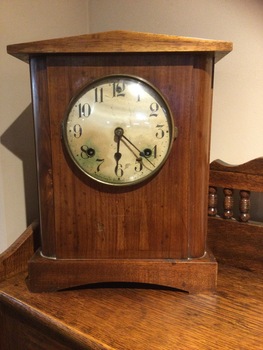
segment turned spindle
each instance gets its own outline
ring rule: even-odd
[[[239,192],[240,196],[240,202],[239,206],[240,212],[240,220],[243,222],[247,222],[250,218],[250,212],[249,214],[250,206],[250,192],[248,191],[242,190]]]
[[[211,216],[216,216],[217,212],[217,205],[218,201],[217,188],[215,187],[210,186],[209,188],[208,201],[208,215]]]
[[[233,216],[233,201],[234,203],[233,196],[233,190],[228,188],[224,188],[223,190],[224,196],[224,210],[223,217],[226,219],[231,219]]]

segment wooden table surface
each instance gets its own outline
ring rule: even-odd
[[[263,301],[262,274],[253,273],[245,270],[220,265],[219,270],[217,292],[213,294],[200,294],[194,295],[169,289],[147,288],[116,286],[108,286],[103,288],[93,287],[50,293],[35,294],[28,291],[25,281],[25,275],[21,274],[0,284],[0,302],[11,313],[16,311],[22,325],[25,320],[32,326],[26,331],[34,333],[34,329],[47,335],[64,346],[60,349],[99,349],[140,350],[169,349],[173,350],[188,349],[246,349],[250,350],[263,349]],[[43,345],[36,348],[33,344],[29,349],[48,349]],[[55,344],[53,348],[50,341],[49,349],[58,349]],[[20,333],[19,324],[14,331]]]

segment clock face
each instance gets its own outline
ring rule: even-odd
[[[132,185],[147,179],[155,174],[162,166],[167,158],[174,140],[174,128],[172,116],[166,101],[158,90],[146,81],[136,77],[123,75],[107,76],[95,81],[84,88],[71,102],[63,123],[63,139],[67,150],[71,158],[77,167],[88,176],[99,182],[111,185]]]

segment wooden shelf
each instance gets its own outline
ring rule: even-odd
[[[263,299],[262,288],[262,275],[235,268],[220,266],[219,271],[217,292],[213,294],[199,294],[193,295],[166,288],[154,288],[150,286],[142,288],[138,285],[129,286],[111,285],[84,288],[52,293],[30,293],[27,288],[25,280],[26,274],[21,274],[2,283],[0,289],[1,314],[5,316],[1,328],[1,349],[18,349],[17,344],[24,345],[19,349],[119,349],[123,350],[168,349],[244,349],[253,350],[261,348],[263,339],[262,328]]]

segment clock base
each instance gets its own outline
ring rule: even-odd
[[[143,283],[167,286],[192,293],[207,292],[211,292],[216,289],[217,271],[217,263],[211,252],[207,252],[203,258],[190,260],[170,259],[79,259],[63,260],[49,259],[42,256],[38,250],[29,262],[28,270],[29,274],[27,282],[31,292],[50,292],[83,285],[106,282],[120,282]]]

